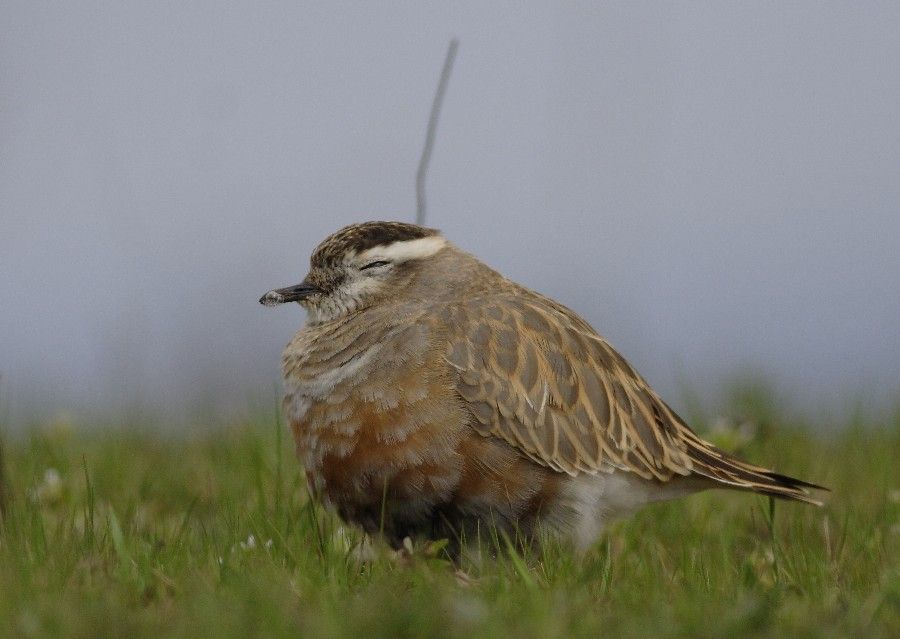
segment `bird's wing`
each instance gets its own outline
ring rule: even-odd
[[[501,437],[536,462],[570,474],[608,472],[617,469],[628,470],[643,477],[661,481],[695,473],[738,488],[766,490],[782,476],[734,458],[699,438],[604,339],[576,314],[549,299],[522,289],[473,299],[444,309],[442,319],[449,338],[445,358],[455,382],[456,390],[471,412],[473,427],[483,435]],[[781,490],[788,496],[802,498],[801,483]]]

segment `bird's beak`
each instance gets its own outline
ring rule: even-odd
[[[290,302],[299,302],[320,291],[320,289],[306,282],[302,282],[299,284],[279,289],[272,290],[268,292],[260,298],[259,302],[266,306],[273,306]]]

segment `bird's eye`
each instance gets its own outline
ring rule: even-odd
[[[374,261],[367,264],[359,268],[361,271],[383,266],[390,264],[390,261],[379,260],[381,261]]]

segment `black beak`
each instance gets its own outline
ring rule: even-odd
[[[297,285],[273,290],[268,292],[260,298],[259,302],[266,306],[273,306],[290,302],[299,302],[320,291],[320,289],[306,282],[303,282]]]

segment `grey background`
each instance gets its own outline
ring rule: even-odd
[[[678,407],[684,380],[709,399],[737,372],[751,370],[770,376],[798,403],[839,408],[849,396],[873,405],[892,405],[900,388],[900,220],[900,3],[828,3],[397,3],[41,2],[5,0],[0,5],[0,363],[3,415],[12,420],[64,411],[135,406],[228,411],[275,396],[280,349],[303,319],[299,308],[264,309],[255,302],[267,288],[297,282],[317,241],[344,224],[367,219],[413,219],[413,176],[446,43],[455,34],[462,41],[429,174],[429,223],[509,276],[551,295],[581,312]]]

